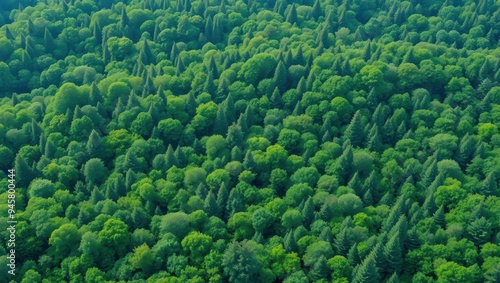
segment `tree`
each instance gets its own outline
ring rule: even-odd
[[[400,273],[403,265],[403,262],[401,246],[399,232],[396,232],[389,240],[386,244],[384,250],[385,256],[387,260],[388,265],[386,270],[389,275],[393,272]]]
[[[255,250],[249,241],[238,242],[234,241],[229,244],[227,249],[224,254],[222,265],[224,271],[224,275],[228,277],[229,282],[256,282],[261,265],[257,259]]]
[[[53,104],[54,109],[56,113],[61,114],[65,113],[68,109],[73,110],[77,105],[82,107],[88,103],[88,94],[72,83],[65,83],[59,88],[54,97]]]
[[[154,254],[146,243],[145,243],[140,246],[134,249],[134,255],[131,257],[129,259],[131,266],[134,268],[140,269],[147,274],[151,271],[154,265]]]
[[[477,246],[481,246],[490,240],[492,232],[491,228],[491,224],[489,222],[485,217],[481,217],[481,218],[476,219],[471,223],[467,226],[467,230],[469,237]]]
[[[70,251],[74,249],[78,244],[80,240],[80,236],[78,232],[77,226],[71,223],[69,224],[64,224],[57,229],[53,231],[51,235],[49,240],[49,244],[55,247],[57,252],[59,256],[64,257],[64,255],[69,255]]]
[[[30,184],[28,190],[28,194],[30,198],[37,197],[49,198],[50,197],[55,193],[55,188],[54,184],[50,181],[45,179],[34,179]]]
[[[97,158],[93,158],[89,160],[85,163],[84,170],[84,174],[87,181],[93,184],[97,184],[104,180],[104,178],[106,175],[106,168],[103,163],[101,159]]]
[[[272,55],[265,53],[261,53],[255,55],[243,64],[239,72],[238,71],[238,76],[243,79],[249,84],[257,85],[259,81],[269,76],[274,69],[276,65],[276,59]]]
[[[184,251],[190,255],[190,259],[194,264],[198,264],[202,262],[204,256],[208,254],[211,248],[212,242],[212,237],[206,235],[199,232],[193,232],[188,235],[182,240],[181,245]]]
[[[189,217],[186,213],[182,212],[176,212],[167,214],[162,217],[159,228],[161,233],[170,233],[174,235],[179,239],[185,238],[183,237],[188,234],[190,230],[189,223]]]
[[[458,264],[452,261],[443,264],[436,268],[436,273],[438,278],[436,282],[479,282],[481,271],[477,265],[473,265],[469,267],[465,267]]]
[[[368,256],[363,262],[364,263],[360,264],[355,274],[353,274],[353,278],[352,282],[354,283],[369,282],[378,282],[377,266],[375,265],[375,261],[373,257],[372,256]]]
[[[127,250],[128,246],[130,242],[130,233],[128,230],[128,226],[123,221],[116,219],[109,219],[104,223],[104,227],[99,231],[98,236],[99,241],[102,245],[111,249],[115,251],[119,256],[123,256]]]

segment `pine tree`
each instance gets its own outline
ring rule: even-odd
[[[19,154],[18,154],[15,159],[14,166],[15,169],[17,186],[22,187],[27,186],[34,178],[34,173],[23,157]]]
[[[325,257],[322,254],[314,263],[308,274],[309,279],[313,282],[315,282],[328,276],[329,269],[328,268]]]
[[[492,226],[490,222],[484,217],[475,220],[468,225],[466,231],[467,229],[467,234],[469,239],[477,246],[481,246],[486,243],[490,240],[492,232]]]
[[[369,40],[363,52],[363,58],[367,63],[370,60],[371,56],[371,43]]]
[[[255,160],[254,162],[253,155],[250,150],[248,150],[245,155],[244,161],[243,164],[244,168],[247,170],[253,171],[256,167]]]
[[[311,197],[309,197],[304,204],[304,206],[302,210],[302,214],[304,218],[304,224],[307,228],[311,224],[314,219],[314,215],[315,209],[313,201]]]
[[[104,146],[102,139],[99,135],[95,130],[92,130],[86,145],[86,151],[88,155],[89,158],[101,158],[105,155],[105,151]]]
[[[444,210],[444,206],[440,206],[440,208],[434,213],[433,217],[435,224],[444,229],[446,225]]]
[[[421,242],[418,234],[416,230],[416,226],[413,227],[413,228],[408,231],[407,236],[406,245],[408,249],[408,250],[412,250],[416,249],[420,246]]]
[[[488,280],[487,282],[495,283],[500,282],[500,263],[497,263],[496,265],[487,271],[485,272],[484,277],[487,281]]]
[[[215,134],[224,136],[227,134],[228,130],[228,123],[225,114],[225,109],[223,104],[220,104],[218,108],[218,109],[215,121],[213,128],[213,132],[214,136]]]
[[[352,283],[376,283],[379,281],[378,278],[378,273],[377,266],[376,266],[374,258],[372,256],[368,256],[359,267],[353,277]]]
[[[361,120],[361,114],[359,110],[358,110],[353,117],[350,124],[349,125],[346,130],[344,136],[350,140],[353,147],[357,147],[362,145],[364,139],[363,126]]]
[[[272,109],[273,108],[280,109],[284,108],[283,107],[283,101],[279,90],[278,87],[276,87],[272,95],[270,100]]]
[[[142,166],[137,157],[131,150],[127,151],[124,161],[124,169],[127,170],[131,169],[135,172],[141,171],[142,170]]]
[[[179,166],[177,158],[175,157],[173,148],[171,144],[169,144],[165,156],[165,163],[166,169],[170,169],[173,166]]]
[[[219,76],[219,75],[216,64],[214,56],[211,56],[209,60],[207,70],[208,68],[208,73],[211,73],[213,78],[218,78]]]
[[[279,90],[282,93],[287,90],[287,71],[285,66],[283,62],[279,61],[276,67],[274,74],[273,80],[274,84]]]
[[[312,11],[312,16],[316,21],[322,14],[321,6],[320,4],[320,0],[315,0]]]
[[[220,216],[219,211],[219,209],[217,205],[217,200],[213,191],[214,190],[210,190],[204,202],[204,211],[210,216]]]
[[[284,238],[284,248],[285,248],[287,252],[292,252],[296,250],[297,249],[297,245],[292,231],[291,229],[289,232],[287,232]]]
[[[292,25],[297,23],[297,12],[295,4],[292,3],[289,8],[288,11],[286,18],[286,21],[292,24]]]
[[[351,242],[347,229],[342,229],[337,235],[334,242],[334,247],[335,245],[336,250],[340,255],[345,256],[347,255],[351,247]]]
[[[400,273],[402,268],[403,263],[401,245],[399,237],[399,233],[395,233],[389,240],[385,246],[384,251],[385,256],[387,261],[386,271],[390,274],[394,272],[396,273]]]
[[[357,243],[354,243],[354,244],[350,249],[347,255],[348,260],[351,266],[355,266],[359,264],[361,261],[360,257],[358,252]]]
[[[92,204],[96,204],[100,201],[105,200],[105,198],[104,196],[98,188],[94,186],[90,197],[90,201]]]
[[[324,227],[321,233],[318,238],[318,240],[325,241],[329,243],[333,243],[333,234],[330,228],[328,227]]]
[[[486,179],[484,180],[482,185],[479,191],[479,193],[485,196],[497,195],[497,184],[494,170],[492,170],[486,177]]]
[[[374,124],[370,130],[368,137],[367,143],[367,147],[370,151],[379,152],[382,148],[383,145],[382,144],[379,133],[377,124]]]
[[[217,195],[217,201],[218,215],[222,215],[223,210],[226,206],[228,202],[229,193],[228,192],[225,183],[222,183]]]
[[[347,186],[353,189],[358,196],[362,196],[362,186],[360,178],[358,172],[355,172],[353,176],[350,181],[349,181]]]
[[[55,41],[52,35],[48,29],[46,28],[45,27],[44,36],[44,45],[45,49],[49,51],[50,50],[55,50],[56,46]]]
[[[471,213],[469,218],[469,222],[472,222],[482,217],[486,217],[486,213],[483,202],[480,202],[474,209]]]
[[[188,161],[186,156],[180,146],[178,145],[176,148],[175,152],[174,150],[174,156],[177,161],[178,166],[181,168],[182,168],[186,166]]]
[[[399,283],[399,279],[397,274],[395,271],[392,276],[385,282],[388,283]]]
[[[5,34],[7,39],[11,40],[15,40],[15,36],[12,33],[8,27],[9,26],[5,26]]]

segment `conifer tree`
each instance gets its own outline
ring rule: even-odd
[[[90,198],[90,202],[93,204],[97,204],[99,201],[104,200],[106,199],[99,189],[95,186],[94,187],[91,194]]]
[[[329,270],[325,258],[322,254],[314,263],[312,267],[309,272],[308,276],[312,282],[315,282],[321,279],[327,278]]]
[[[318,240],[325,241],[329,243],[333,243],[333,234],[331,230],[332,229],[328,227],[324,227],[321,233],[318,238]]]
[[[433,217],[435,224],[444,229],[446,225],[444,210],[444,206],[440,206],[440,208],[434,213]]]
[[[223,216],[226,220],[227,218],[225,213],[225,209],[228,203],[229,192],[228,191],[226,187],[225,183],[222,183],[220,187],[217,195],[217,199],[218,215]]]
[[[271,107],[274,108],[278,109],[282,109],[283,105],[283,101],[279,90],[278,87],[276,87],[272,94],[270,101],[271,103]]]
[[[400,273],[402,268],[403,263],[401,245],[399,237],[399,233],[395,233],[389,240],[385,246],[384,251],[387,262],[386,271],[390,274],[394,272],[396,273]]]
[[[104,145],[102,139],[99,135],[95,130],[92,130],[86,145],[86,151],[87,153],[89,158],[101,158],[104,156],[105,152]]]
[[[177,158],[175,157],[173,148],[171,144],[169,144],[165,156],[165,163],[166,169],[170,169],[173,166],[179,166]]]
[[[376,283],[379,281],[377,272],[378,272],[376,264],[374,259],[372,256],[368,256],[359,266],[356,273],[353,276],[352,282],[355,283]]]
[[[137,157],[131,150],[127,151],[124,161],[124,169],[127,170],[131,169],[135,172],[141,171],[142,170],[142,166]]]
[[[256,167],[255,160],[254,162],[253,155],[250,150],[248,150],[245,155],[244,161],[243,164],[244,168],[248,170],[253,171]]]
[[[353,176],[349,182],[348,183],[348,187],[352,188],[358,196],[362,196],[362,186],[360,178],[358,172],[355,172]]]
[[[314,219],[314,213],[315,209],[312,197],[309,197],[304,204],[304,206],[302,210],[302,214],[304,218],[304,224],[307,228],[311,224]]]
[[[279,61],[276,67],[274,74],[273,81],[275,86],[279,89],[280,93],[282,93],[287,90],[287,71],[283,61]]]
[[[292,3],[289,7],[288,12],[286,17],[286,21],[292,24],[292,25],[297,23],[297,11],[295,5],[295,4]]]
[[[358,252],[357,243],[353,243],[355,244],[349,249],[347,256],[349,262],[351,266],[355,266],[359,264],[361,261],[360,257]]]
[[[314,19],[317,20],[322,14],[322,12],[320,4],[320,0],[315,0],[314,4],[313,5],[312,14],[311,14]]]
[[[217,205],[217,200],[213,190],[210,190],[204,202],[204,211],[210,216],[220,216],[219,211],[219,209]]]
[[[388,279],[386,283],[399,283],[399,279],[397,274],[395,271],[389,279]]]
[[[486,177],[486,178],[483,182],[481,187],[479,191],[479,193],[485,196],[497,195],[497,184],[494,170],[492,170]]]
[[[284,238],[284,247],[287,251],[288,252],[292,252],[296,250],[297,248],[297,244],[294,236],[292,230],[288,231],[290,232],[287,232]]]
[[[383,146],[381,141],[379,132],[377,124],[374,124],[370,130],[369,133],[367,143],[367,148],[372,151],[378,152],[382,149],[382,145]]]
[[[224,105],[220,104],[218,108],[217,115],[214,123],[213,130],[213,134],[221,135],[224,136],[227,134],[228,130],[228,125],[227,120],[225,114]]]
[[[335,245],[336,250],[340,255],[345,256],[347,255],[351,247],[351,242],[350,238],[348,234],[348,230],[346,229],[342,229],[337,235],[334,242],[334,247]]]
[[[362,145],[364,139],[363,126],[361,120],[361,114],[359,110],[358,110],[353,117],[350,123],[345,132],[345,137],[349,139],[350,140],[353,147],[357,147]]]
[[[469,239],[477,246],[481,246],[486,243],[489,242],[492,232],[492,226],[490,222],[485,217],[481,217],[481,218],[475,220],[468,225],[466,231],[467,229],[467,234]]]

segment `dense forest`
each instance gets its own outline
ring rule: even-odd
[[[29,283],[174,282],[283,282],[287,283],[334,282],[374,283],[379,282],[500,282],[500,2],[495,0],[194,0],[1,0],[0,11],[0,281]],[[15,276],[9,267],[11,250],[15,249]],[[14,234],[8,222],[16,220]],[[7,244],[15,235],[15,248]]]

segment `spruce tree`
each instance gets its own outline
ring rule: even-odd
[[[336,250],[340,255],[345,256],[347,255],[351,247],[351,241],[347,229],[342,229],[337,235],[334,242],[334,246]]]
[[[105,154],[105,150],[103,140],[95,130],[92,130],[86,145],[86,151],[89,158],[102,158]]]
[[[478,192],[482,195],[487,196],[497,195],[497,184],[494,170],[492,170],[486,177],[486,178],[483,182],[481,187]]]
[[[310,270],[308,275],[309,279],[313,282],[315,282],[321,279],[327,278],[329,270],[325,258],[322,254],[314,263]]]
[[[285,66],[283,62],[279,61],[276,67],[273,78],[274,85],[278,88],[281,93],[285,92],[287,89],[287,71]]]
[[[468,225],[466,231],[467,229],[467,235],[470,240],[477,246],[481,246],[486,243],[489,242],[492,234],[492,226],[489,220],[488,221],[485,217],[481,217],[481,218],[475,220]]]
[[[355,266],[359,264],[361,261],[360,257],[358,252],[357,243],[353,243],[355,244],[349,249],[347,256],[349,262],[351,266]]]
[[[272,108],[281,109],[283,108],[283,101],[279,90],[278,87],[276,87],[272,94],[270,101],[271,102],[271,106]]]
[[[374,258],[372,256],[368,256],[359,266],[356,273],[354,274],[353,275],[352,283],[376,283],[379,281],[378,278],[378,273],[377,266],[376,266]]]
[[[223,104],[219,105],[213,128],[213,134],[216,135],[220,135],[224,136],[227,134],[228,130],[228,125]]]
[[[399,233],[395,233],[389,240],[385,246],[384,251],[385,257],[387,261],[386,272],[390,274],[394,272],[396,273],[400,273],[402,268],[403,263],[401,245],[399,237]]]
[[[219,209],[217,205],[217,200],[214,192],[212,191],[214,190],[210,190],[208,194],[205,199],[203,208],[207,215],[212,216],[220,216],[219,211]]]
[[[435,224],[444,229],[446,225],[444,210],[444,206],[440,206],[440,208],[434,213],[433,217]]]
[[[353,117],[350,124],[349,125],[346,130],[344,136],[350,140],[353,147],[357,147],[362,145],[364,138],[363,127],[361,119],[361,114],[359,110],[358,110]]]
[[[307,228],[311,224],[314,219],[314,215],[315,209],[312,197],[309,197],[304,204],[304,206],[302,210],[302,214],[304,218],[304,224]]]
[[[318,240],[323,241],[325,241],[329,243],[333,243],[333,234],[331,230],[332,229],[328,227],[324,227],[321,233],[318,238]]]
[[[171,144],[169,144],[165,156],[165,161],[166,169],[170,169],[173,166],[179,166],[177,158],[175,157],[173,148]]]

